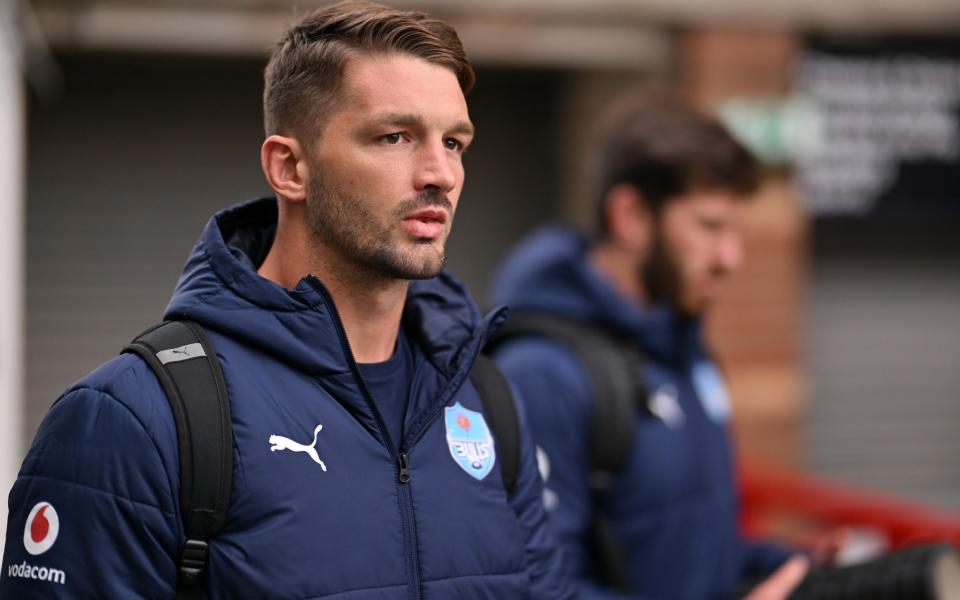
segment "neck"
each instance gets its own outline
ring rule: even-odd
[[[406,280],[387,278],[347,261],[328,246],[312,241],[304,216],[302,203],[294,204],[280,200],[277,232],[272,246],[258,272],[261,276],[289,289],[294,288],[303,277],[312,274],[322,281],[332,297],[341,320],[355,359],[359,363],[373,363],[386,361],[393,355],[409,284]]]
[[[609,241],[601,241],[588,251],[587,262],[624,297],[640,306],[645,306],[648,302],[648,295],[642,284],[640,275],[643,258]]]
[[[322,269],[315,269],[314,274],[324,282],[334,300],[356,361],[360,363],[376,363],[388,360],[394,353],[409,283],[404,280],[393,280],[377,286],[355,282],[356,277],[344,278],[333,270],[323,273]]]

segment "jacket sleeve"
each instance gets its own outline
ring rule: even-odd
[[[532,434],[527,426],[522,404],[516,388],[512,389],[520,419],[522,443],[518,477],[510,502],[519,519],[527,529],[526,560],[533,598],[540,600],[564,600],[577,597],[562,555],[550,526],[542,503],[543,483],[538,471]]]
[[[182,533],[169,469],[161,455],[149,414],[137,413],[110,391],[80,385],[67,392],[48,412],[25,459],[9,497],[9,512],[0,585],[1,598],[173,598],[175,585],[177,545]],[[141,379],[135,383],[155,395],[160,393],[158,383]],[[169,410],[160,395],[161,404],[154,403],[154,411]],[[129,368],[120,378],[135,377]],[[119,358],[121,362],[135,360],[131,357]]]
[[[586,600],[613,600],[627,597],[605,589],[590,580],[586,540],[592,513],[592,506],[589,486],[588,437],[591,409],[590,391],[586,373],[569,351],[557,343],[544,339],[531,338],[507,343],[494,354],[496,362],[516,390],[536,446],[535,450],[545,485],[541,505],[546,508],[551,528],[562,550],[566,568],[573,578],[577,597]]]

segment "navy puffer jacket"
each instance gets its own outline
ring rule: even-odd
[[[207,591],[210,598],[385,599],[453,599],[566,598],[571,595],[561,576],[560,559],[546,531],[539,478],[531,444],[524,445],[519,480],[511,500],[505,493],[496,456],[472,455],[473,461],[458,460],[454,429],[466,419],[482,440],[484,432],[481,401],[467,374],[486,337],[502,318],[500,312],[482,318],[460,284],[447,275],[411,284],[403,324],[426,356],[415,373],[401,440],[391,440],[372,399],[359,381],[351,351],[330,295],[316,278],[307,277],[289,291],[258,276],[255,269],[270,247],[277,221],[276,200],[266,198],[220,212],[210,221],[183,271],[165,318],[190,318],[207,328],[223,369],[231,403],[234,443],[233,501],[225,529],[211,544]],[[1,598],[173,598],[176,557],[185,539],[178,505],[179,481],[176,431],[168,403],[154,375],[138,357],[123,354],[69,388],[45,417],[12,491],[0,589]],[[280,437],[316,451],[294,451]],[[405,459],[409,483],[397,476]]]

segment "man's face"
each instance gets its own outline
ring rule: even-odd
[[[345,68],[343,88],[335,110],[324,125],[322,134],[312,147],[307,184],[308,192],[306,211],[313,244],[320,251],[384,277],[395,279],[431,278],[440,272],[445,262],[444,249],[464,180],[462,155],[474,136],[465,100],[454,72],[446,68],[406,54],[353,58]]]
[[[654,300],[668,302],[684,314],[699,315],[718,294],[720,282],[741,264],[743,256],[740,216],[742,200],[729,192],[710,192],[696,192],[669,200],[662,207],[658,222],[658,237],[643,274],[645,284]]]

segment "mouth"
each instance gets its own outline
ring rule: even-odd
[[[403,225],[406,230],[412,237],[423,240],[431,240],[440,238],[445,230],[445,227],[448,220],[448,214],[446,210],[439,208],[425,208],[406,216],[402,220]]]
[[[440,208],[425,208],[405,217],[404,220],[414,220],[426,223],[434,222],[444,226],[447,221],[447,211]]]

